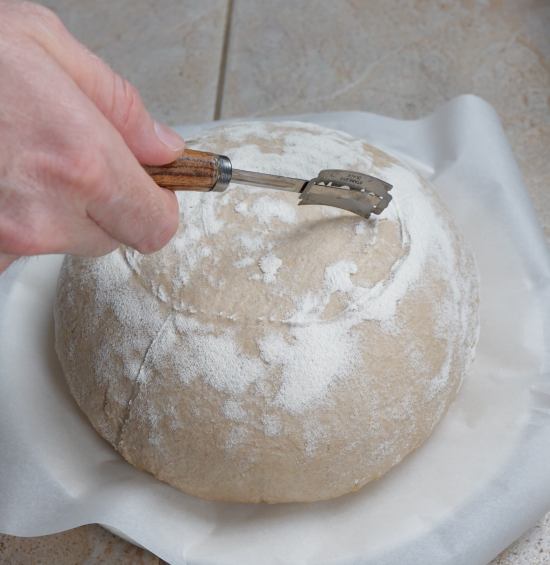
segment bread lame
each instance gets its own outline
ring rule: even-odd
[[[392,198],[389,192],[393,186],[368,174],[348,170],[330,169],[320,171],[317,177],[307,180],[234,169],[229,158],[223,155],[186,149],[181,157],[168,165],[160,166],[144,166],[145,170],[159,186],[174,191],[224,192],[231,182],[278,190],[299,193],[300,205],[323,205],[335,207],[352,212],[364,218],[369,218],[372,213],[379,215],[388,205]]]

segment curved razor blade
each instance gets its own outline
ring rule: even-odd
[[[383,181],[367,174],[343,170],[323,170],[317,176],[309,182],[300,194],[300,200],[299,205],[328,205],[352,212],[364,218],[369,218],[372,213],[379,214],[387,207],[392,198],[389,192],[393,186]]]

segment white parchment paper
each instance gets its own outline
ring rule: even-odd
[[[494,110],[479,98],[463,95],[426,118],[407,122],[360,112],[340,112],[292,117],[343,130],[392,152],[431,180],[472,246],[481,274],[481,334],[476,359],[454,406],[426,443],[383,477],[354,493],[329,501],[308,504],[248,505],[204,501],[185,495],[127,464],[92,428],[71,397],[55,354],[52,309],[61,257],[47,256],[16,265],[0,278],[0,532],[22,536],[45,535],[96,521],[115,528],[174,565],[340,564],[385,565],[484,565],[550,509],[550,253],[512,154]],[[201,124],[178,128],[187,137],[216,124]]]

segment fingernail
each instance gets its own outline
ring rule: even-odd
[[[167,126],[154,120],[154,126],[155,132],[160,141],[167,146],[170,150],[175,151],[179,151],[184,148],[185,143],[182,137],[173,130]]]

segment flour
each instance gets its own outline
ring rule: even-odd
[[[267,438],[288,434],[281,416],[305,417],[330,404],[331,391],[361,374],[368,374],[360,329],[373,322],[388,337],[401,333],[398,312],[404,300],[423,290],[427,268],[437,268],[437,278],[450,294],[436,309],[433,329],[441,340],[465,341],[472,323],[463,298],[473,292],[458,273],[457,241],[435,199],[428,194],[417,174],[392,160],[377,166],[362,142],[340,133],[307,124],[295,124],[298,131],[278,130],[259,122],[225,127],[226,153],[237,168],[307,179],[315,176],[324,167],[367,171],[393,185],[393,201],[380,218],[348,221],[350,214],[325,207],[297,207],[297,195],[256,188],[232,185],[226,194],[178,193],[181,221],[178,232],[165,250],[148,258],[130,249],[121,249],[88,265],[86,273],[97,289],[88,322],[90,335],[99,330],[102,318],[112,314],[123,338],[102,342],[94,363],[95,373],[108,380],[111,393],[121,403],[125,402],[123,387],[117,388],[118,358],[126,379],[145,388],[158,385],[159,376],[174,370],[181,387],[188,387],[199,379],[225,398],[221,414],[234,426],[224,448],[230,451],[247,440],[254,426],[260,427]],[[435,377],[423,363],[425,352],[411,346],[406,353],[408,363],[418,368],[418,377],[429,380],[425,393],[426,403],[445,393],[452,375],[452,347]],[[340,225],[333,238],[346,240],[338,256],[326,256],[310,247],[293,255],[311,231],[321,226]],[[391,224],[399,234],[398,257],[376,280],[369,278],[378,265],[364,260],[377,245],[386,245],[384,227]],[[312,423],[302,436],[309,457],[329,438],[327,430]],[[256,415],[245,407],[243,400],[252,389],[274,413]],[[197,138],[196,150],[214,150],[217,134],[207,132]],[[409,417],[416,407],[404,401],[393,409],[392,420]],[[242,335],[252,319],[257,326],[252,344],[243,342]],[[278,150],[270,154],[253,142],[254,138],[271,141]],[[303,265],[309,274],[298,287],[291,286],[303,275],[283,253],[291,255],[295,265]],[[395,457],[390,444],[380,448],[380,457]],[[364,401],[376,412],[377,398],[366,395]],[[254,307],[266,311],[249,313],[247,303],[256,300]],[[243,296],[230,302],[229,295],[242,289]],[[149,421],[160,421],[162,414],[150,412]],[[149,441],[160,449],[161,444],[153,434]],[[374,437],[380,432],[373,426],[369,432]],[[224,296],[232,305],[226,309]]]
[[[262,272],[264,273],[263,280],[264,283],[271,283],[276,280],[276,276],[277,270],[282,266],[282,260],[277,257],[273,254],[269,254],[262,257],[259,262],[259,266]]]
[[[225,417],[232,421],[239,422],[244,422],[247,420],[247,416],[246,412],[240,403],[233,400],[228,400],[224,405],[222,410]]]
[[[354,225],[354,233],[358,236],[367,236],[365,239],[365,246],[364,251],[367,251],[369,246],[373,245],[377,240],[379,220],[379,216],[372,216],[367,220],[363,220]]]
[[[250,212],[255,215],[260,223],[267,224],[276,218],[285,223],[289,224],[296,223],[297,219],[297,212],[291,205],[281,200],[267,196],[262,196],[255,201]]]
[[[325,267],[324,285],[330,294],[339,291],[347,293],[353,292],[354,286],[351,280],[350,275],[357,273],[358,269],[357,265],[353,262],[345,261],[341,261]]]
[[[245,215],[247,214],[248,210],[248,205],[244,202],[239,202],[234,208],[235,212]]]
[[[254,235],[246,233],[239,236],[238,242],[242,248],[245,252],[252,252],[257,251],[263,248],[263,234],[258,235]]]
[[[273,414],[263,414],[261,417],[261,421],[263,425],[263,430],[266,436],[274,436],[279,435],[282,429],[282,424],[279,417]]]
[[[272,332],[258,342],[261,358],[271,366],[279,367],[281,371],[282,383],[274,402],[280,408],[293,414],[300,414],[321,402],[334,380],[344,379],[349,375],[358,362],[355,352],[357,343],[348,331],[350,325],[345,322],[324,324],[313,324],[306,327],[295,326],[291,328],[292,341],[288,343],[281,335]]]
[[[233,266],[240,269],[254,264],[255,263],[254,258],[250,257],[243,257],[233,263]]]
[[[261,358],[272,369],[280,368],[282,384],[274,402],[282,409],[294,413],[306,411],[323,399],[335,379],[344,379],[359,363],[351,330],[366,320],[376,320],[391,332],[397,331],[394,321],[398,304],[420,279],[430,254],[437,252],[442,277],[452,282],[454,251],[441,220],[434,215],[432,202],[424,196],[419,178],[405,167],[394,164],[372,173],[394,185],[392,203],[383,217],[400,225],[405,255],[392,268],[391,276],[371,288],[354,284],[352,278],[359,270],[353,261],[337,261],[324,267],[323,286],[294,297],[295,307],[284,317],[293,340],[289,342],[277,333],[269,333],[257,341]],[[269,369],[239,353],[239,347],[229,334],[215,337],[205,328],[187,326],[185,332],[179,327],[187,346],[184,351],[195,351],[188,362],[168,351],[164,352],[167,362],[182,366],[182,383],[190,382],[191,374],[199,374],[215,388],[241,394],[258,378],[264,378]],[[358,163],[370,167],[372,159],[364,151],[361,141],[344,142],[335,134],[309,136],[307,158],[299,148],[303,147],[305,132],[286,134],[281,153],[265,157],[254,144],[235,148],[230,155],[235,165],[245,169],[256,169],[300,178],[314,176],[328,156],[343,169]],[[211,235],[224,236],[224,222],[220,216],[222,200],[213,194],[179,193],[183,226],[168,247],[181,259],[175,273],[175,288],[186,286],[200,263],[214,253],[210,246],[200,242]],[[260,225],[269,227],[260,233],[246,232],[238,235],[238,245],[247,255],[233,262],[234,269],[245,269],[257,262],[262,274],[254,273],[247,278],[270,285],[275,282],[283,261],[272,252],[255,259],[252,254],[261,250],[279,228],[272,223],[291,225],[298,223],[298,208],[277,197],[278,192],[264,191],[250,205],[243,200],[234,205],[235,214],[255,217]],[[319,321],[333,293],[344,295],[348,305],[339,319],[329,322]],[[376,241],[379,219],[359,220],[354,226],[354,233],[369,246]],[[239,140],[247,129],[260,137],[264,124],[247,124],[226,132],[228,142]],[[126,258],[130,267],[138,274],[142,257],[135,251],[127,250]],[[126,309],[125,316],[139,318],[124,321],[130,327],[143,322],[143,317]],[[165,288],[159,286],[152,290],[161,302],[167,302],[169,298]],[[115,251],[109,277],[120,276]],[[448,304],[445,318],[456,319],[457,309]],[[304,126],[315,134],[317,126]],[[190,362],[192,367],[183,371],[183,364]]]

